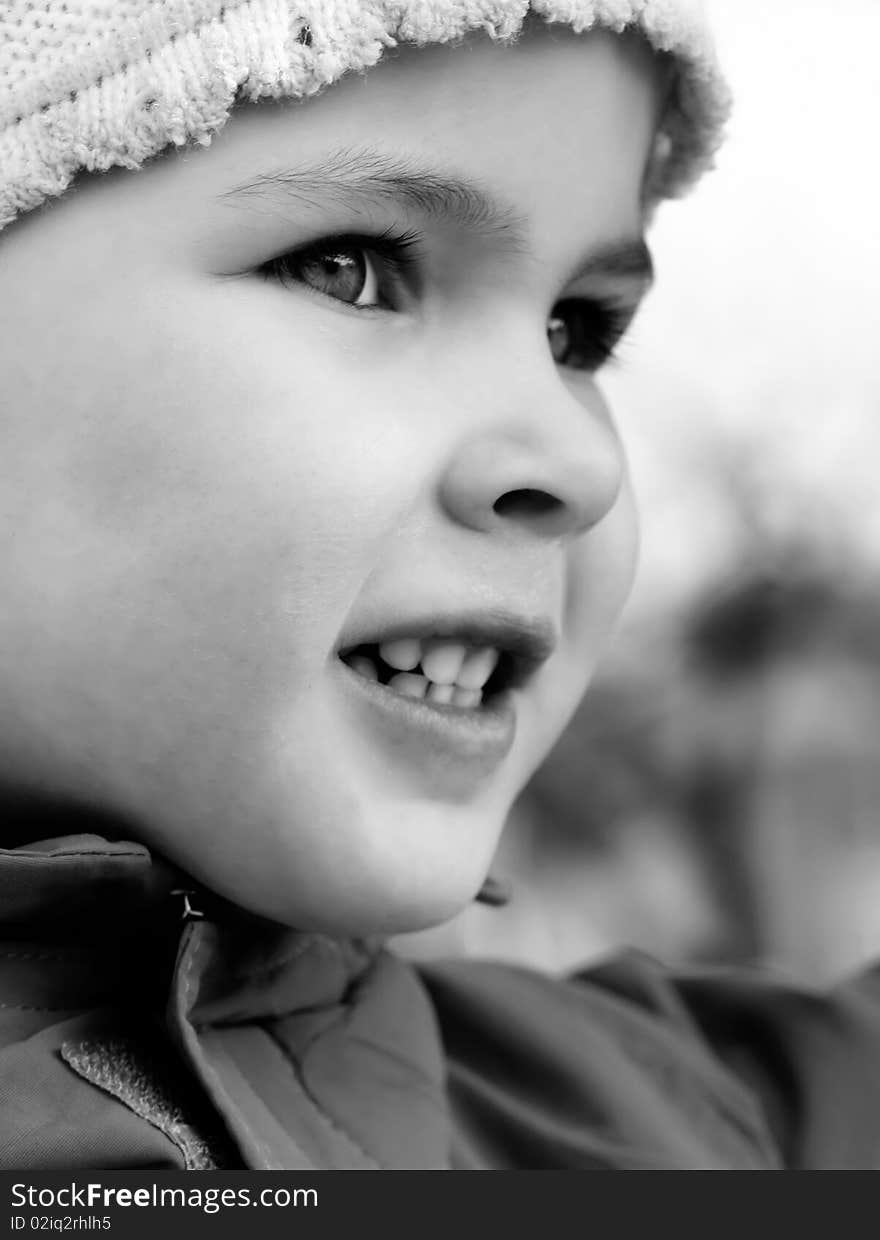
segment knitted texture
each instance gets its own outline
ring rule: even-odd
[[[170,145],[208,144],[238,101],[313,95],[346,74],[376,65],[385,49],[404,42],[419,45],[456,41],[475,30],[501,41],[516,39],[529,12],[582,33],[598,26],[619,32],[636,27],[657,51],[670,54],[677,68],[647,187],[650,202],[683,193],[711,163],[728,111],[728,93],[719,70],[699,0],[371,0],[0,0],[0,230],[19,215],[64,192],[79,171],[101,171],[117,165],[133,170]]]

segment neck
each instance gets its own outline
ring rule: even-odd
[[[16,848],[30,842],[62,835],[95,834],[108,839],[137,839],[136,829],[121,817],[94,806],[64,798],[39,790],[16,788],[0,782],[0,848]]]

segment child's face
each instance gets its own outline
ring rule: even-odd
[[[636,529],[622,452],[593,373],[646,289],[640,190],[657,115],[660,77],[643,46],[604,34],[580,39],[560,30],[532,32],[512,49],[474,38],[462,49],[410,50],[308,102],[243,107],[211,147],[162,158],[141,172],[83,180],[68,199],[22,221],[0,240],[2,266],[0,472],[0,699],[3,711],[2,779],[117,811],[129,831],[237,903],[291,924],[349,930],[401,930],[449,916],[479,888],[511,802],[572,713],[631,584]],[[481,680],[477,647],[507,651],[483,706],[442,704],[452,691],[432,688],[429,702],[401,695],[425,689],[423,678],[387,686],[368,679],[383,640],[414,639],[382,652],[400,666],[424,657],[435,682]],[[321,241],[315,250],[260,273],[270,261]]]

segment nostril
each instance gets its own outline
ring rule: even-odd
[[[497,499],[492,507],[499,517],[517,521],[526,522],[543,519],[557,514],[564,506],[561,500],[542,490],[526,488],[507,492]]]

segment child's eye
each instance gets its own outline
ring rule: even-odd
[[[378,305],[378,277],[373,263],[365,250],[353,247],[345,249],[333,247],[325,250],[286,255],[273,261],[279,279],[287,279],[310,287],[336,300],[355,306]]]
[[[595,372],[614,357],[616,349],[626,333],[633,316],[631,309],[600,300],[571,298],[557,302],[547,322],[547,336],[553,358],[558,365]]]
[[[265,278],[275,280],[284,285],[303,286],[341,303],[360,309],[393,308],[399,297],[405,275],[418,261],[410,251],[416,246],[417,238],[412,235],[383,234],[375,237],[344,236],[325,239],[301,249],[288,252],[265,263],[260,269]]]

